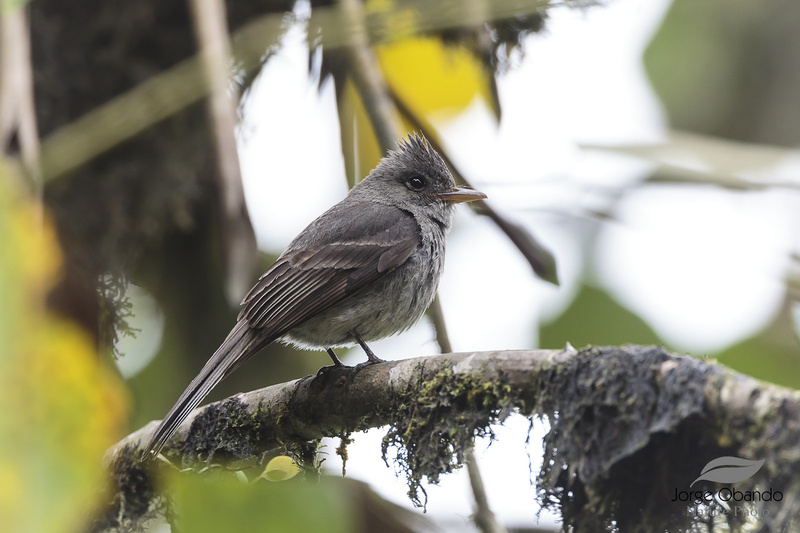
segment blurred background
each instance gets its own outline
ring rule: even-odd
[[[8,348],[0,358],[0,401],[9,415],[0,422],[0,487],[0,515],[12,531],[72,531],[85,527],[87,510],[99,505],[97,459],[109,444],[165,413],[235,323],[239,298],[296,234],[374,167],[382,151],[345,46],[353,26],[338,23],[328,2],[227,2],[233,64],[223,65],[230,80],[214,90],[190,59],[204,43],[200,2],[33,1],[6,6],[2,14],[0,124],[5,155],[0,170],[0,338]],[[605,2],[468,2],[464,4],[366,1],[363,7],[378,71],[398,110],[402,131],[424,130],[471,185],[489,195],[488,204],[530,244],[522,251],[490,216],[462,208],[449,240],[446,271],[440,287],[443,314],[454,352],[633,343],[663,345],[676,352],[713,358],[743,373],[787,387],[800,388],[797,297],[800,249],[800,69],[800,6],[787,0],[616,0]],[[491,506],[501,524],[520,530],[558,528],[558,515],[540,510],[534,485],[546,423],[515,415],[496,431],[496,439],[475,444]],[[328,363],[327,355],[273,345],[212,391],[209,401],[303,376]],[[381,429],[352,436],[346,477],[365,482],[380,497],[410,509],[405,481],[380,459]],[[427,519],[448,531],[472,530],[473,498],[466,472],[458,471],[428,489]],[[430,319],[402,335],[370,345],[385,360],[430,355],[440,351]],[[238,100],[236,137],[203,103],[210,90]],[[242,495],[243,512],[279,531],[296,531],[281,521],[281,507],[257,510],[264,502]],[[177,498],[210,530],[203,491],[190,486]],[[323,471],[337,477],[342,469],[335,439],[325,443]],[[15,92],[27,75],[21,58],[29,57],[29,92]],[[356,349],[345,352],[345,364],[357,364],[364,356]],[[349,531],[348,516],[324,525]]]

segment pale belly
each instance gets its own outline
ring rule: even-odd
[[[355,330],[366,341],[378,340],[406,330],[415,324],[422,316],[434,299],[443,265],[443,253],[429,254],[423,260],[423,254],[414,253],[406,263],[385,275],[370,286],[295,327],[278,340],[305,348],[325,348],[355,344],[351,331]]]

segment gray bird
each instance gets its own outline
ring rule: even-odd
[[[455,204],[487,198],[484,194],[470,189],[456,188],[454,180],[441,157],[430,146],[425,138],[414,134],[398,144],[399,149],[388,153],[363,181],[354,186],[346,197],[323,214],[302,231],[244,298],[237,324],[157,427],[141,458],[156,455],[188,415],[217,384],[265,346],[276,340],[303,348],[326,349],[336,366],[342,365],[332,348],[358,343],[366,353],[369,364],[381,362],[365,343],[406,331],[419,320],[434,299],[444,263],[446,236],[451,226]]]

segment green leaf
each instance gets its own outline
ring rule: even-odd
[[[800,344],[792,328],[789,307],[784,306],[773,322],[754,335],[728,348],[715,356],[721,362],[737,371],[744,373],[758,379],[793,388],[800,389]]]
[[[578,295],[567,310],[554,321],[541,327],[539,345],[545,347],[554,347],[563,346],[568,342],[575,346],[596,345],[617,345],[629,343],[644,344],[664,344],[651,328],[640,318],[617,302],[607,293],[600,289],[585,284]]]
[[[199,476],[194,473],[175,474],[170,492],[174,495],[176,516],[181,530],[195,533],[224,531],[298,533],[321,531],[328,533],[348,533],[355,530],[351,500],[347,491],[337,481],[323,477],[319,482],[311,482],[296,478],[280,483],[272,483],[262,480],[247,484],[226,471],[222,474],[210,476]]]

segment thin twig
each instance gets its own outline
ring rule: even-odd
[[[449,337],[438,292],[432,304],[428,310],[428,314],[434,327],[436,337],[436,341],[439,346],[441,353],[450,353],[453,351]]]
[[[473,515],[473,519],[479,530],[483,533],[507,533],[507,529],[498,523],[489,505],[488,500],[480,471],[474,451],[474,447],[469,447],[466,451],[466,455],[465,460],[467,467],[470,483],[476,503],[476,510]]]
[[[26,4],[22,3],[15,7],[4,8],[0,16],[0,146],[4,152],[8,151],[11,140],[16,132],[23,167],[30,180],[36,197],[41,199],[42,191],[42,177],[39,164],[40,146],[37,125],[31,61],[30,34]]]
[[[218,170],[217,174],[220,208],[219,224],[222,237],[226,278],[226,293],[231,304],[237,304],[249,286],[256,261],[256,251],[255,235],[247,212],[235,136],[237,120],[236,110],[238,93],[230,82],[229,74],[232,62],[227,25],[226,7],[223,0],[191,0],[194,28],[208,84],[211,88],[208,103],[208,111],[215,145]]]
[[[352,33],[350,45],[345,49],[350,67],[348,72],[357,88],[372,125],[382,153],[394,148],[401,128],[400,119],[389,95],[389,90],[382,74],[377,58],[370,47],[362,0],[339,0],[339,4],[346,18],[346,22]]]

